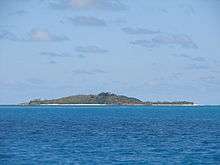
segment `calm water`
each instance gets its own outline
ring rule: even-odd
[[[204,164],[220,164],[220,106],[188,107],[134,107],[124,106],[90,107],[63,107],[41,106],[33,107],[11,106],[0,106],[0,164],[84,164]]]

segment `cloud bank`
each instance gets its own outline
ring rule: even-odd
[[[207,60],[203,57],[196,57],[185,54],[173,54],[173,56],[180,57],[188,59],[192,61],[199,62],[204,62]]]
[[[53,9],[65,9],[80,10],[91,9],[95,9],[109,11],[121,11],[127,9],[126,5],[121,2],[123,1],[117,0],[59,0],[57,1],[52,2],[48,5]]]
[[[47,30],[43,29],[35,29],[31,30],[31,31],[29,35],[29,38],[26,40],[33,41],[52,41],[56,42],[65,41],[69,40],[69,38],[65,36],[57,35],[51,33]]]
[[[194,42],[188,35],[184,34],[160,34],[154,37],[150,40],[137,40],[130,42],[133,45],[138,45],[144,47],[150,48],[163,46],[167,46],[172,45],[181,46],[183,48],[193,49],[197,49],[198,47]]]
[[[73,70],[74,75],[75,74],[82,75],[90,75],[101,74],[105,74],[106,72],[105,71],[100,69],[87,70],[79,69],[75,69],[77,70]]]
[[[75,48],[75,51],[81,53],[107,53],[108,51],[108,50],[100,48],[101,47],[95,46],[79,46]]]
[[[151,30],[144,28],[137,28],[125,27],[127,28],[122,28],[122,32],[123,31],[127,34],[133,35],[137,35],[152,34],[157,34],[161,32],[156,30]]]
[[[43,29],[32,29],[27,35],[23,37],[19,37],[13,33],[5,30],[1,31],[0,32],[0,40],[5,40],[21,42],[57,42],[68,41],[69,39],[69,38],[63,35],[59,35],[53,34],[47,30]]]
[[[106,22],[102,19],[101,19],[94,17],[78,16],[79,17],[69,18],[69,20],[73,25],[80,26],[106,26]]]
[[[6,40],[15,41],[19,39],[16,37],[17,36],[12,33],[6,30],[2,30],[1,32],[0,30],[0,40]]]
[[[62,53],[50,52],[41,52],[40,54],[45,56],[56,57],[70,57],[70,55],[66,53]]]

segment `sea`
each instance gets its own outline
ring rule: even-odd
[[[30,165],[34,164],[38,165],[57,164],[121,164],[144,164],[188,164],[192,165],[197,164],[211,164],[216,165],[220,164],[220,106],[168,106],[170,107],[162,106],[0,106],[0,165],[10,165],[25,164]]]

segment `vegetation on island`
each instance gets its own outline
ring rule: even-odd
[[[36,105],[55,104],[98,104],[117,105],[161,105],[193,105],[193,102],[182,101],[170,102],[145,102],[140,100],[136,98],[124,96],[122,95],[118,95],[106,92],[103,92],[97,95],[79,95],[64,97],[56,99],[44,100],[38,99],[32,100],[28,103],[26,104],[31,105]]]

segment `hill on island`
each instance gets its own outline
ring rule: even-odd
[[[29,104],[143,104],[145,103],[140,100],[135,98],[119,95],[114,94],[110,93],[104,93],[104,92],[97,95],[78,95],[72,96],[49,100],[41,100],[39,99],[30,101]]]
[[[117,95],[112,93],[104,92],[101,93],[96,95],[79,95],[64,97],[56,99],[44,100],[38,99],[32,100],[28,103],[26,104],[31,105],[36,105],[55,104],[99,104],[118,105],[193,105],[193,102],[182,101],[172,102],[145,102],[133,97],[129,97],[121,95]]]

